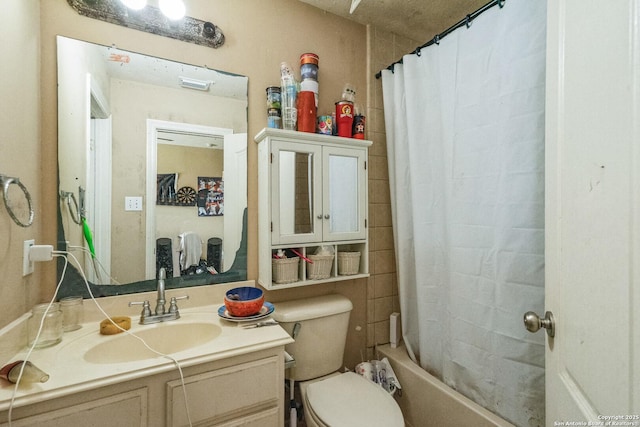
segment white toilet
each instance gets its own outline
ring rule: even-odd
[[[327,295],[319,297],[276,303],[272,317],[295,338],[295,342],[286,346],[286,351],[295,358],[295,367],[287,370],[286,376],[300,383],[306,423],[310,427],[404,427],[402,412],[391,395],[376,384],[353,372],[341,373],[350,312],[353,306],[350,300],[340,295]]]

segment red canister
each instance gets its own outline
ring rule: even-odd
[[[352,136],[353,117],[354,119],[353,110],[353,103],[349,101],[340,101],[335,104],[336,106],[336,119],[335,123],[337,126],[337,132],[338,136],[351,138]]]
[[[305,132],[315,133],[316,125],[316,116],[315,93],[311,91],[302,91],[298,93],[297,105],[298,123],[297,122],[298,131]]]

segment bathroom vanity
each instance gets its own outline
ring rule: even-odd
[[[242,323],[229,322],[216,315],[221,303],[181,308],[181,318],[175,321],[150,325],[138,325],[138,310],[127,308],[128,299],[141,298],[140,294],[131,297],[104,298],[99,301],[110,314],[109,306],[121,308],[121,313],[134,311],[131,331],[144,338],[151,347],[168,354],[179,361],[185,386],[183,391],[181,375],[172,360],[153,353],[128,334],[102,335],[98,334],[100,314],[90,314],[80,330],[65,333],[62,343],[52,347],[34,350],[30,358],[34,364],[50,375],[49,382],[21,386],[16,395],[12,416],[13,426],[84,426],[180,426],[189,425],[185,402],[186,395],[192,425],[221,426],[281,426],[284,422],[284,345],[294,341],[281,327],[244,328]],[[3,381],[0,390],[0,426],[7,426],[7,412],[14,386]],[[26,350],[11,359],[18,360],[26,355]],[[94,304],[85,300],[85,307]],[[203,293],[204,288],[193,292]]]
[[[259,251],[259,284],[268,289],[279,289],[368,276],[368,185],[367,156],[371,141],[287,130],[265,128],[254,137],[258,145],[259,212],[258,221]],[[273,255],[280,251],[289,252],[296,251],[303,257],[310,258],[320,248],[324,248],[334,255],[330,271],[321,279],[309,277],[310,263],[300,261],[291,279],[283,283],[274,276]],[[358,254],[359,259],[353,269],[346,274],[339,263],[342,255]]]

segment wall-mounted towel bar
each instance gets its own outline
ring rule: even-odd
[[[74,193],[62,190],[60,190],[60,198],[66,203],[68,207],[68,211],[74,223],[81,225],[82,223],[82,210],[80,209]],[[83,195],[82,187],[80,187],[80,195]]]
[[[25,186],[20,182],[19,178],[7,176],[0,174],[0,184],[3,190],[3,199],[7,211],[16,224],[22,227],[28,227],[32,225],[34,217],[34,212],[31,195]],[[16,184],[22,191],[28,204],[29,217],[26,222],[22,222],[16,215],[13,210],[12,204],[9,197],[9,189],[11,184]]]

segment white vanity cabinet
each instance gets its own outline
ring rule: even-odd
[[[368,276],[368,178],[367,164],[370,141],[293,131],[265,128],[254,139],[258,143],[259,259],[259,283],[270,290]],[[330,247],[335,255],[329,277],[310,280],[307,272],[310,266],[302,261],[298,267],[297,280],[277,284],[272,273],[272,256],[279,250],[295,250],[306,258],[322,246]],[[355,274],[341,275],[338,266],[339,252],[360,252],[360,266]]]
[[[193,366],[183,367],[184,380],[192,425],[219,427],[243,426],[266,427],[281,427],[284,421],[284,359],[283,346]],[[172,367],[170,371],[127,381],[15,408],[12,417],[14,427],[39,426],[88,426],[175,427],[188,425],[182,383],[176,369]],[[7,412],[3,410],[0,414],[0,427],[6,426]]]

